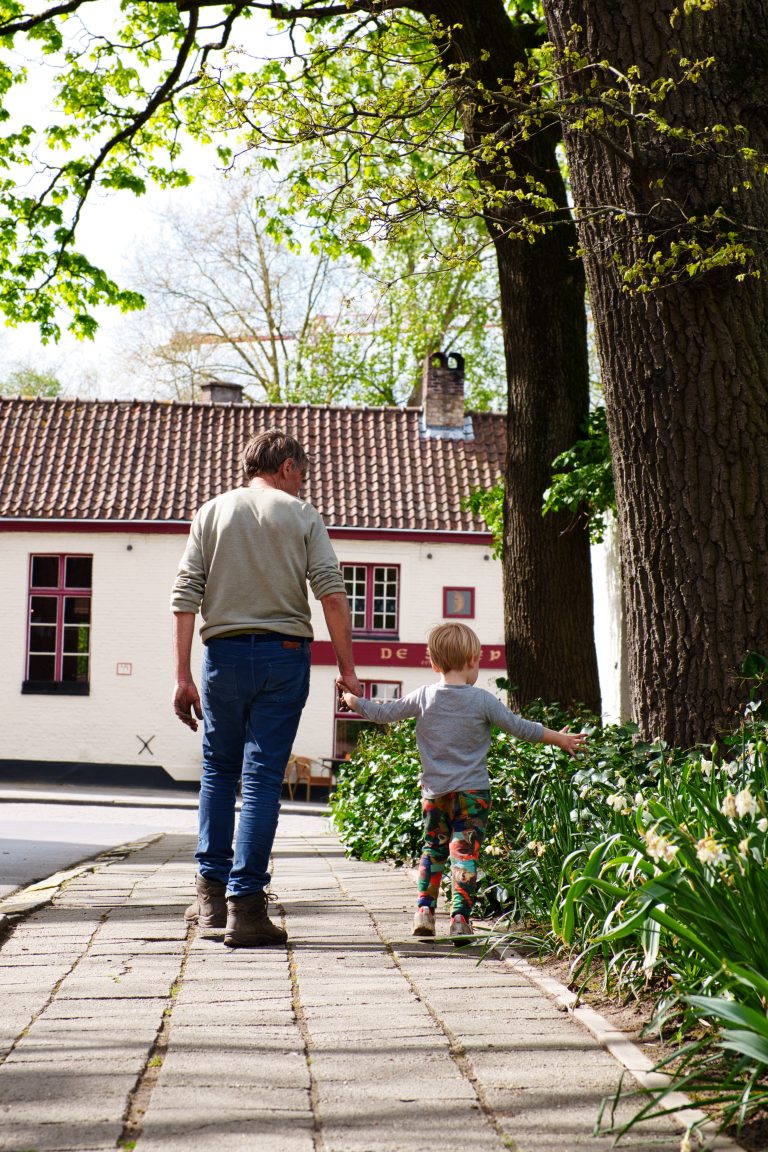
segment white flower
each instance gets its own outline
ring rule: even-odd
[[[627,801],[625,796],[617,793],[607,798],[607,804],[615,811],[621,811],[626,805]]]
[[[739,842],[738,849],[739,853],[743,856],[747,856],[749,851],[749,837],[745,837]]]
[[[757,827],[759,831],[765,833],[768,829],[768,818],[763,817],[757,823]]]
[[[712,771],[713,765],[713,761],[702,758],[700,762],[700,766],[702,773],[705,777],[709,777]]]
[[[732,761],[723,763],[723,767],[729,777],[732,778],[738,774],[739,770],[739,764],[735,761]]]
[[[736,799],[733,793],[729,790],[724,799],[721,808],[723,814],[730,819],[734,819],[737,814],[737,810]]]
[[[533,841],[528,843],[527,847],[530,852],[538,857],[544,856],[546,849],[544,844],[538,841]]]
[[[725,857],[725,852],[722,846],[717,843],[711,833],[706,837],[699,840],[696,845],[698,858],[702,863],[709,864],[716,864],[721,862]]]
[[[674,845],[664,836],[657,834],[653,828],[644,834],[644,838],[646,843],[648,854],[653,860],[658,861],[662,860],[667,863],[671,863],[679,850],[679,847]]]
[[[746,787],[736,795],[735,800],[736,811],[740,817],[750,816],[753,817],[757,811],[757,802],[750,792],[749,787]]]
[[[643,805],[645,801],[642,792],[637,792],[634,797],[634,803],[639,807]]]

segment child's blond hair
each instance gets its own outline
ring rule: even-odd
[[[461,670],[481,656],[482,647],[479,639],[473,630],[463,623],[451,622],[438,625],[430,630],[427,639],[428,654],[431,661],[438,670],[444,673]]]

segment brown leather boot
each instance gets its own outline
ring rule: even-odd
[[[206,878],[197,873],[195,879],[197,898],[185,911],[185,919],[191,923],[197,923],[200,930],[221,930],[226,927],[227,917],[226,884]]]
[[[281,928],[271,922],[267,915],[268,895],[263,891],[236,898],[227,898],[227,918],[224,942],[228,947],[254,947],[272,944],[286,944],[288,934]]]

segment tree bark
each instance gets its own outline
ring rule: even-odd
[[[748,649],[768,652],[768,288],[765,278],[736,279],[740,267],[705,273],[643,293],[627,291],[620,271],[660,246],[669,255],[673,240],[698,236],[696,221],[721,207],[744,235],[757,235],[768,227],[768,194],[764,177],[743,188],[747,167],[731,145],[689,148],[684,140],[644,128],[642,122],[608,126],[594,133],[566,126],[565,139],[603,376],[616,482],[629,642],[632,708],[643,734],[683,746],[711,740],[723,726],[731,726],[745,695],[738,669]],[[744,142],[766,154],[766,62],[768,55],[768,4],[754,0],[737,0],[669,22],[675,0],[544,0],[550,35],[560,52],[569,44],[590,61],[606,60],[625,76],[636,65],[643,82],[677,76],[679,59],[716,58],[698,83],[674,86],[661,112],[674,127],[700,131],[711,125],[745,125]],[[562,96],[596,95],[586,86],[595,74],[563,68]]]
[[[600,693],[594,637],[592,589],[588,532],[564,514],[541,516],[543,494],[551,481],[551,461],[581,437],[590,402],[583,266],[574,254],[577,241],[556,153],[561,133],[554,123],[525,142],[516,142],[511,156],[514,173],[481,155],[477,165],[480,176],[507,195],[486,212],[486,221],[497,252],[508,385],[507,455],[503,568],[507,665],[513,704],[520,708],[537,697],[567,705],[580,703],[600,713]],[[467,92],[463,105],[465,144],[474,153],[481,143],[502,132],[510,117],[507,109],[491,100],[472,97],[475,84],[497,93],[505,82],[517,89],[515,65],[526,61],[525,29],[512,23],[502,0],[437,0],[427,8],[453,31],[443,50],[447,65],[463,65]],[[552,227],[532,240],[515,238],[522,216],[532,212],[513,195],[529,175],[542,182],[559,210],[545,219]]]

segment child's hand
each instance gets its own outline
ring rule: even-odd
[[[357,705],[358,697],[348,691],[344,691],[342,694],[343,699],[348,708],[353,711],[357,711]]]
[[[587,734],[582,732],[575,733],[571,733],[568,726],[558,732],[558,746],[574,757],[581,751],[586,749],[588,742]]]

